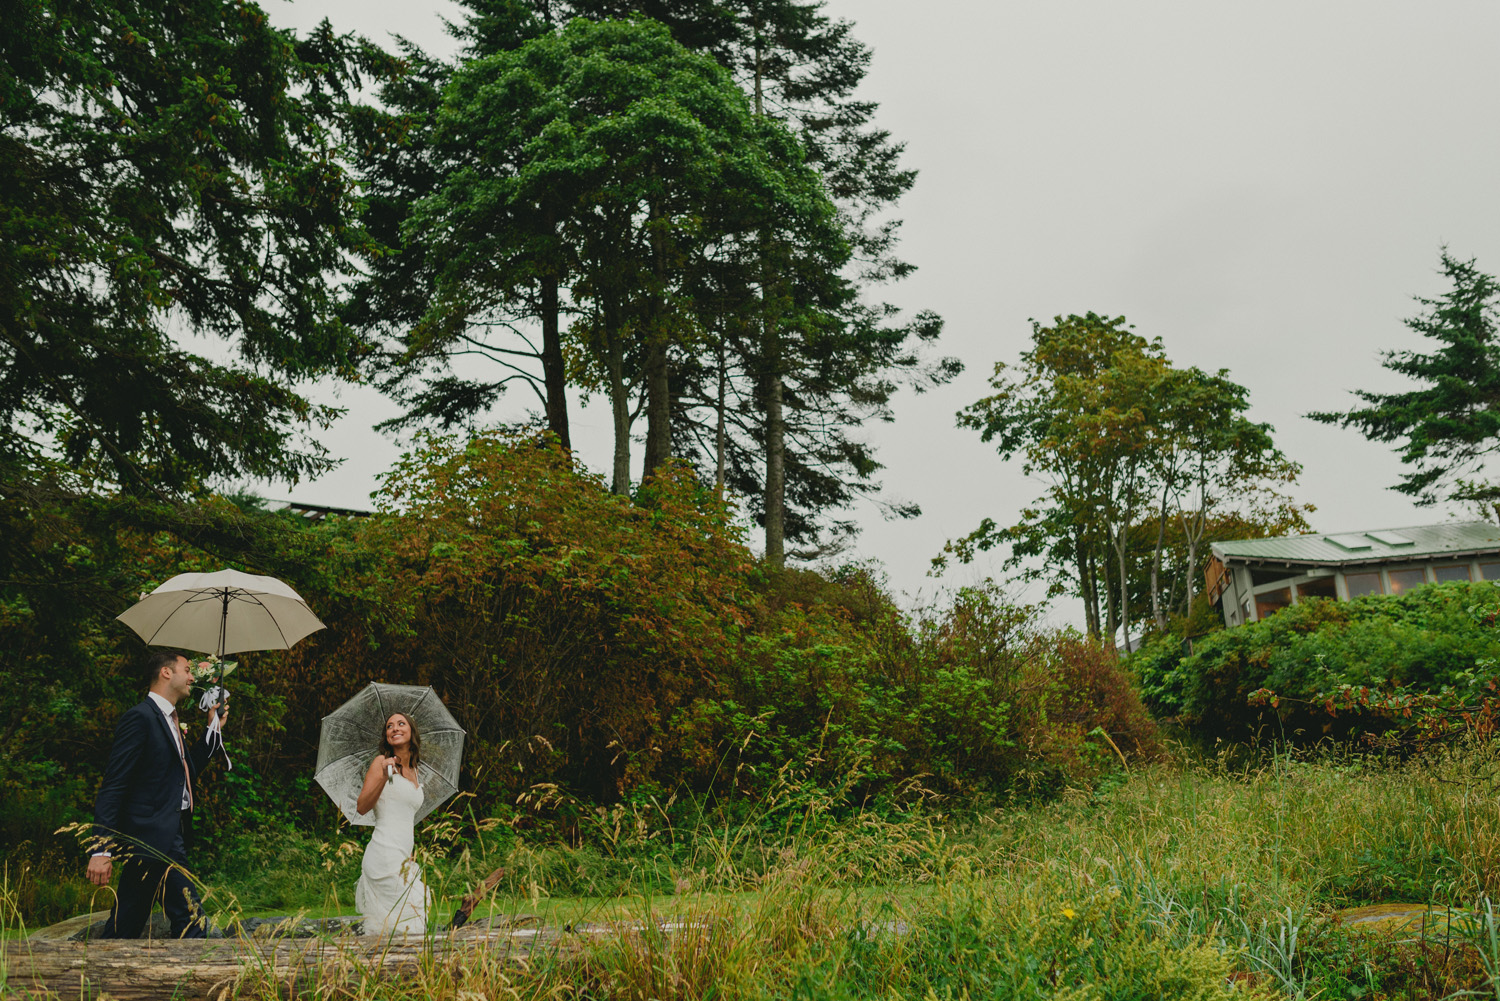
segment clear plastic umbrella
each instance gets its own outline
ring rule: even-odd
[[[353,825],[374,826],[374,810],[362,816],[356,811],[356,803],[368,769],[381,744],[387,719],[396,711],[405,714],[416,727],[420,740],[418,779],[425,797],[415,819],[420,821],[457,792],[465,733],[434,691],[428,686],[397,685],[373,682],[322,720],[315,779]]]

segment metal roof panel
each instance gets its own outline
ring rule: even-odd
[[[1390,562],[1471,553],[1500,553],[1500,527],[1486,522],[1449,522],[1435,525],[1406,527],[1355,533],[1314,534],[1219,542],[1212,545],[1212,552],[1225,562],[1278,562],[1331,564]],[[1355,539],[1368,544],[1368,548],[1351,548]],[[1396,538],[1404,541],[1392,544]]]

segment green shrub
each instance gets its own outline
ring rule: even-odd
[[[909,802],[929,793],[965,796],[978,792],[1049,794],[1069,784],[1089,784],[1119,766],[1121,756],[1149,761],[1161,751],[1156,729],[1113,651],[1073,632],[1036,629],[1034,610],[1012,604],[992,585],[962,589],[946,607],[911,616],[894,608],[866,568],[846,568],[813,585],[804,574],[790,575],[787,590],[774,579],[764,609],[722,677],[724,697],[698,699],[674,716],[673,727],[693,731],[697,745],[726,748],[727,754],[694,762],[699,783],[728,779],[742,792],[782,780],[788,764],[812,788],[835,791],[849,805],[874,801]]]
[[[1236,739],[1271,723],[1277,736],[1303,729],[1316,736],[1332,731],[1346,731],[1362,722],[1356,713],[1335,723],[1317,707],[1326,695],[1344,685],[1380,687],[1400,685],[1423,692],[1447,687],[1477,694],[1490,678],[1500,676],[1500,631],[1495,630],[1495,616],[1500,607],[1500,587],[1490,582],[1459,582],[1425,586],[1400,596],[1369,596],[1346,602],[1314,599],[1286,608],[1266,620],[1217,632],[1196,641],[1190,654],[1168,637],[1140,651],[1129,661],[1149,706],[1159,713],[1173,716],[1203,736]],[[1247,702],[1250,695],[1260,689],[1271,689],[1283,700],[1280,720]]]

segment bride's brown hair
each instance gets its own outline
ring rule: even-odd
[[[379,750],[379,754],[390,757],[394,757],[394,750],[385,734],[391,718],[400,715],[408,724],[410,735],[409,743],[410,755],[409,763],[415,772],[420,762],[420,738],[417,725],[407,713],[397,711],[390,714],[382,728],[382,737]]]

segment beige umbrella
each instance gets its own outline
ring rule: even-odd
[[[196,652],[213,653],[219,663],[219,674],[199,705],[206,710],[228,697],[223,688],[223,657],[229,653],[257,650],[289,649],[304,637],[325,627],[294,589],[276,578],[227,569],[210,573],[187,573],[174,576],[117,617],[151,645],[176,647]],[[210,742],[223,750],[217,715],[210,723]]]
[[[229,653],[257,650],[288,649],[306,636],[325,627],[293,588],[273,577],[247,574],[232,569],[209,573],[187,573],[174,576],[117,617],[151,645],[179,647],[222,657]]]

